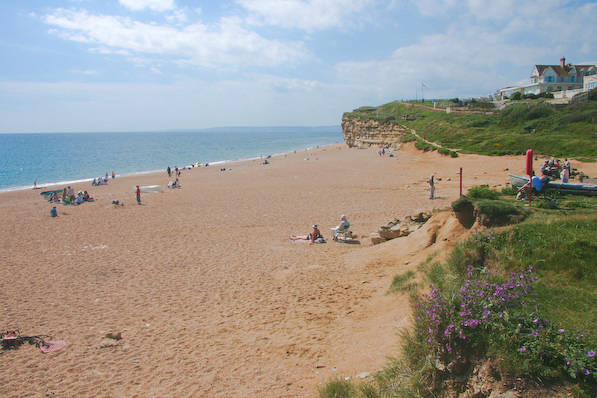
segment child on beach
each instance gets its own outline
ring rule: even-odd
[[[139,185],[137,185],[136,188],[136,196],[137,202],[140,206],[141,204],[141,191]]]
[[[58,215],[57,216],[57,211],[56,206],[53,206],[51,210],[50,209],[51,217],[57,217]]]

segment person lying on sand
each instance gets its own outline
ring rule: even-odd
[[[319,229],[317,224],[315,224],[311,227],[313,228],[312,232],[306,235],[291,235],[290,238],[292,240],[310,240],[312,244],[316,242],[320,243],[324,243],[325,241],[322,236]]]

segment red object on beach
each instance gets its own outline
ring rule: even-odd
[[[530,176],[528,177],[532,177],[533,169],[533,151],[532,149],[528,149],[526,153],[526,174]]]
[[[529,177],[529,204],[531,203],[532,189],[533,166],[533,151],[532,149],[528,149],[526,153],[526,173]]]
[[[40,351],[43,353],[48,353],[60,350],[66,347],[66,343],[67,342],[59,340],[61,341],[53,341],[41,342],[39,345]]]

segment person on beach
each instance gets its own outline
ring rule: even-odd
[[[317,224],[315,224],[311,227],[313,228],[312,232],[306,235],[291,235],[290,238],[292,240],[310,240],[313,245],[317,240],[318,244],[319,242],[324,243],[325,241],[322,236]]]
[[[561,182],[564,183],[568,183],[570,175],[569,168],[565,167],[564,166],[561,172]]]
[[[37,180],[36,178],[33,185],[33,189],[38,189],[37,184]]]
[[[136,199],[138,204],[141,205],[141,191],[139,185],[137,185],[136,188]]]
[[[543,177],[539,177],[533,173],[531,181],[522,186],[518,191],[516,199],[519,200],[527,200],[529,196],[529,191],[531,188],[538,193],[542,192],[542,191],[549,181],[548,177],[544,172],[542,176]]]
[[[112,179],[115,179],[115,173],[116,172],[112,171]]]
[[[58,216],[56,206],[53,206],[51,210],[50,211],[51,217],[56,217]]]
[[[429,177],[428,181],[430,196],[429,194],[429,199],[434,199],[435,187],[434,178],[434,174],[433,174]]]
[[[168,177],[171,177],[171,169],[169,165],[167,168],[167,171]]]
[[[332,228],[331,227],[332,239],[336,241],[338,240],[338,235],[345,232],[350,228],[350,224],[345,215],[342,215],[340,224],[336,227]]]

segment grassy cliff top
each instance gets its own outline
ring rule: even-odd
[[[393,102],[376,107],[362,107],[344,114],[344,118],[358,118],[364,120],[376,120],[382,123],[396,123],[413,128],[427,139],[449,148],[456,148],[465,153],[475,153],[489,155],[523,154],[531,147],[538,154],[562,158],[569,157],[585,160],[597,160],[597,101],[593,100],[583,103],[568,105],[550,105],[541,101],[532,101],[511,105],[500,111],[483,112],[483,107],[487,107],[488,103],[479,103],[475,105],[478,112],[466,114],[456,112],[450,113],[435,111],[425,107],[399,102]]]

